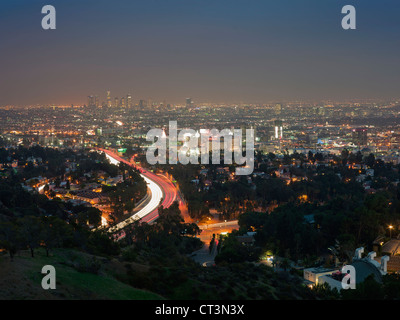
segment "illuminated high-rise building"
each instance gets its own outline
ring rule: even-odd
[[[128,94],[126,100],[127,109],[128,108],[132,108],[132,98],[131,94]]]
[[[189,108],[193,107],[193,102],[192,98],[186,98],[186,107]]]
[[[111,95],[110,91],[107,91],[107,107],[111,107],[112,106],[111,99]]]
[[[114,102],[114,107],[118,107],[119,105],[119,101],[118,97],[115,97]]]
[[[120,106],[123,108],[125,108],[125,99],[123,96],[120,101]]]
[[[355,145],[360,146],[366,146],[368,142],[368,138],[367,136],[368,134],[368,130],[365,128],[357,128],[352,130],[352,141]]]
[[[282,120],[275,120],[274,124],[274,128],[275,136],[274,134],[275,139],[282,139],[283,137],[283,124]]]
[[[94,96],[88,96],[88,106],[91,107],[95,106],[96,105],[96,101]]]

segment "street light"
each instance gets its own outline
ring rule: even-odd
[[[393,226],[391,225],[389,225],[390,235],[390,240],[392,237],[392,232]]]

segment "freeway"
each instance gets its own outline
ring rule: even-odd
[[[142,176],[146,182],[151,195],[150,201],[139,211],[127,219],[119,223],[110,229],[111,232],[115,232],[120,230],[131,223],[139,219],[144,222],[151,223],[158,217],[158,208],[160,204],[165,208],[171,206],[173,202],[177,200],[181,203],[182,202],[176,188],[166,177],[160,176],[143,169],[120,157],[114,152],[110,150],[99,148],[96,150],[104,152],[111,163],[118,164],[120,161],[139,170]]]

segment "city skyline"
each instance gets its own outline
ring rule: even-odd
[[[5,105],[0,105],[0,108],[27,108],[31,107],[35,108],[50,107],[50,108],[57,107],[75,107],[79,108],[84,107],[113,108],[130,108],[137,107],[141,108],[154,107],[185,107],[189,109],[194,108],[216,106],[220,107],[237,106],[258,107],[262,106],[269,107],[278,105],[282,107],[295,105],[300,107],[310,105],[335,105],[348,106],[357,105],[362,108],[365,105],[374,104],[379,105],[383,103],[399,103],[400,97],[357,98],[331,99],[315,99],[311,98],[307,99],[285,99],[253,101],[204,101],[191,98],[187,96],[178,100],[173,102],[165,99],[154,99],[151,97],[143,97],[137,94],[128,93],[112,94],[112,90],[107,90],[102,93],[97,92],[86,95],[80,103],[75,103],[67,102],[62,104],[52,103],[43,103],[20,105],[13,104]]]
[[[369,98],[396,98],[400,77],[395,67],[400,62],[398,57],[400,24],[397,18],[400,7],[395,1],[366,1],[354,4],[357,10],[357,30],[343,30],[340,25],[342,17],[341,8],[348,3],[343,1],[297,3],[289,0],[277,3],[268,1],[238,1],[204,1],[200,2],[172,0],[164,3],[154,1],[142,2],[120,0],[111,4],[107,1],[63,2],[56,0],[52,2],[57,11],[57,29],[44,31],[40,26],[42,5],[22,0],[4,4],[0,17],[0,31],[3,67],[0,91],[0,105],[84,105],[89,93],[112,91],[114,97],[132,93],[135,100],[144,99],[182,103],[187,96],[197,101],[260,103],[265,101],[322,99],[331,100]]]

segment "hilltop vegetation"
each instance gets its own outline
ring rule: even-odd
[[[55,249],[50,256],[46,255],[44,250],[39,250],[34,258],[30,257],[30,252],[25,250],[18,253],[12,261],[7,255],[0,256],[0,300],[19,299],[74,299],[78,300],[83,299],[116,299],[120,300],[129,299],[139,299],[143,300],[150,299],[162,299],[162,297],[156,294],[134,288],[115,279],[111,274],[115,264],[112,259],[107,259],[97,256],[86,254],[82,252],[70,249]],[[53,265],[56,270],[56,290],[43,290],[41,286],[41,282],[44,275],[40,273],[43,265]]]

